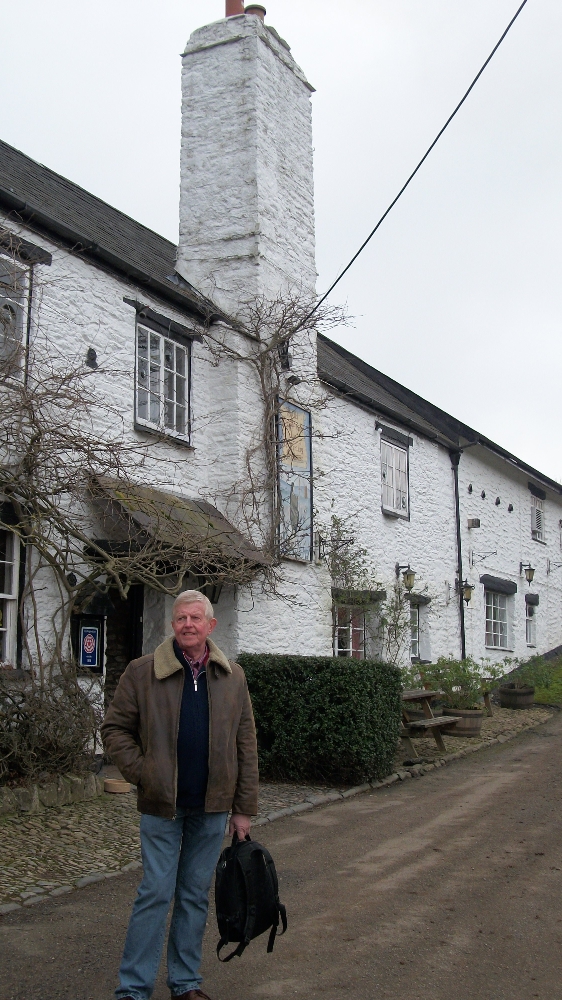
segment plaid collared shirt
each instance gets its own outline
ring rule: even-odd
[[[180,649],[180,652],[187,666],[190,667],[194,680],[196,681],[201,671],[205,668],[209,658],[209,649],[206,644],[204,653],[201,658],[194,660],[184,651]]]

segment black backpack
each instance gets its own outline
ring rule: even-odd
[[[231,845],[224,849],[217,864],[215,880],[215,905],[220,938],[217,947],[217,957],[224,962],[241,955],[251,940],[271,928],[267,948],[268,954],[272,951],[281,918],[284,933],[287,927],[286,909],[279,901],[277,875],[272,857],[265,847],[247,837],[239,841],[235,833]],[[239,946],[224,959],[220,958],[220,950],[230,942],[237,942]]]

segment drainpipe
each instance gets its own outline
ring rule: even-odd
[[[449,453],[453,470],[455,499],[456,540],[457,544],[457,564],[458,592],[460,623],[461,651],[461,658],[466,659],[465,611],[462,586],[463,576],[460,510],[458,469],[461,455],[461,450],[451,450]]]

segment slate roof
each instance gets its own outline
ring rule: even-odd
[[[189,311],[204,316],[218,316],[218,309],[175,273],[176,246],[172,243],[67,179],[0,140],[0,204],[35,230],[54,236],[84,256],[99,261]]]
[[[355,400],[378,414],[437,442],[451,450],[477,444],[497,455],[556,492],[562,495],[562,486],[518,458],[477,431],[429,402],[374,368],[325,336],[319,335],[317,340],[318,348],[318,372],[321,379],[347,397]]]

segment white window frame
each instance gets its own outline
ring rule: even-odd
[[[191,364],[191,341],[181,342],[155,330],[145,324],[137,323],[135,345],[135,422],[139,427],[146,428],[187,443],[190,443],[190,396]],[[158,344],[159,352],[158,365],[151,362],[150,353],[154,344]],[[184,411],[184,430],[177,430],[178,416],[178,409]],[[174,369],[166,367],[166,356],[171,351],[174,357]],[[178,352],[184,359],[184,372],[177,371]],[[141,337],[147,337],[147,357],[142,354]],[[174,426],[170,426],[169,419],[170,406],[174,408]],[[158,409],[158,414],[150,417],[151,406]],[[180,393],[178,402],[178,389],[180,385],[183,389],[183,402]],[[143,397],[143,393],[147,393],[146,406]],[[168,393],[173,382],[172,395]]]
[[[536,647],[536,605],[525,603],[526,613],[525,620],[526,628],[526,645],[532,647]]]
[[[19,578],[19,558],[20,548],[18,536],[13,532],[4,529],[0,529],[1,536],[5,536],[6,545],[5,558],[0,558],[0,664],[15,666],[17,647],[17,605]]]
[[[491,590],[485,590],[485,644],[487,648],[510,649],[510,604],[508,595]]]
[[[381,437],[381,503],[383,511],[405,518],[409,517],[409,458],[408,449]]]
[[[544,501],[533,494],[531,497],[531,534],[533,539],[541,542],[545,542],[544,521]]]
[[[20,368],[25,344],[26,334],[29,282],[29,268],[18,263],[11,255],[0,252],[0,362],[12,361],[13,369],[7,373],[12,375]],[[13,349],[9,353],[4,351],[5,338],[2,317],[6,310],[11,310],[16,318],[16,335],[13,339]],[[6,265],[13,271],[13,281],[6,282],[5,277],[2,273],[2,265]]]
[[[333,652],[335,657],[349,658],[363,661],[366,657],[366,617],[364,609],[350,606],[334,605],[333,610]]]
[[[420,660],[420,608],[418,604],[411,603],[410,606],[410,655],[413,660]]]

